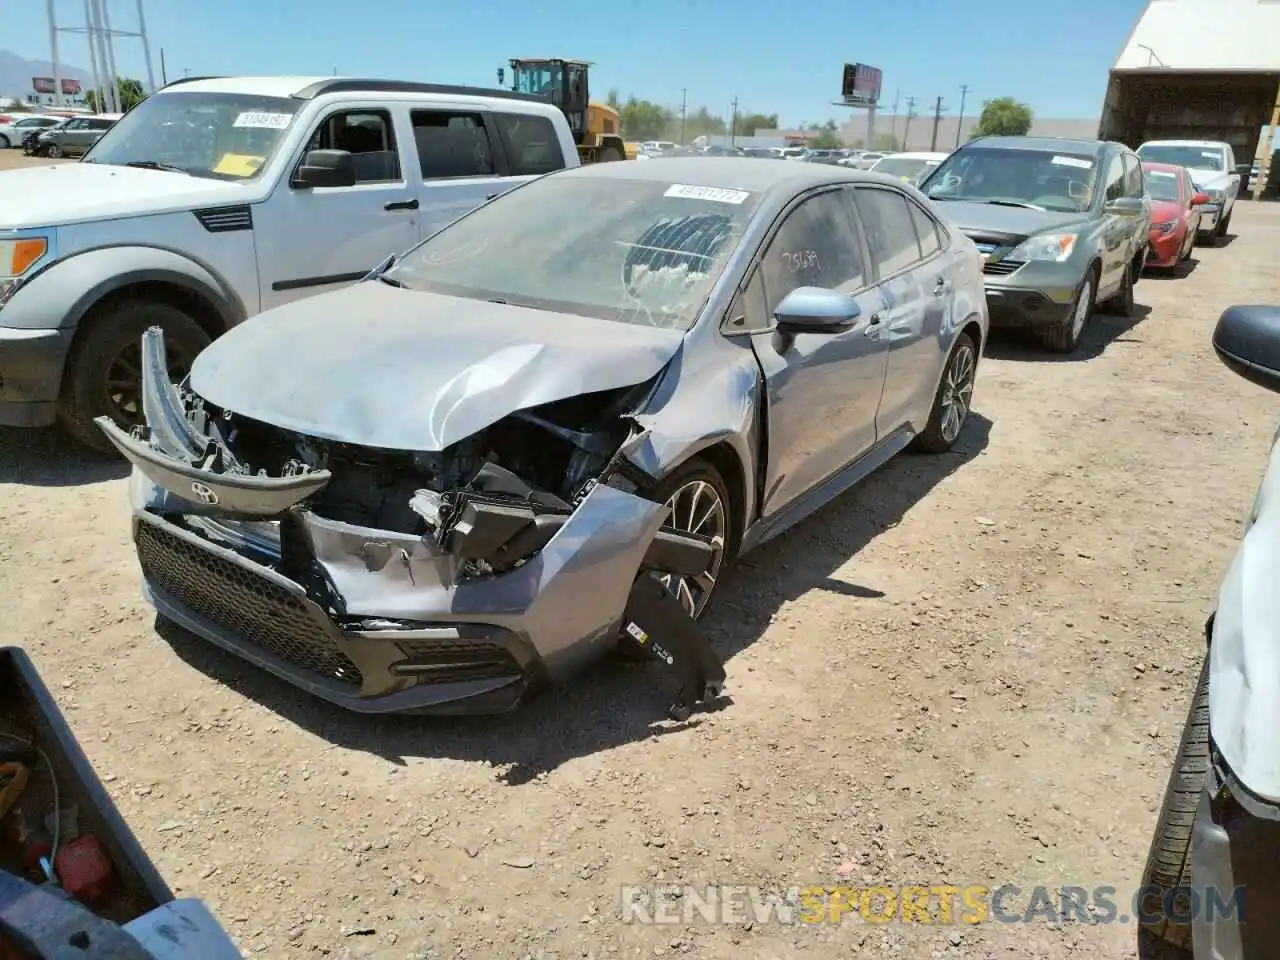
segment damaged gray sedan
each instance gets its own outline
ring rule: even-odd
[[[470,213],[351,287],[276,308],[237,326],[203,351],[182,384],[170,384],[158,329],[143,337],[145,425],[126,433],[105,418],[98,425],[135,467],[131,481],[135,541],[148,597],[161,616],[331,702],[362,712],[496,712],[621,643],[646,645],[664,663],[696,661],[694,701],[716,693],[723,674],[695,627],[728,561],[795,523],[909,446],[940,453],[953,445],[968,413],[988,321],[978,252],[913,190],[895,180],[838,167],[755,160],[689,158],[654,164],[596,164],[543,177]]]

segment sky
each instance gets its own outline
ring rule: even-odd
[[[969,86],[965,115],[977,113],[984,99],[1013,95],[1043,118],[1091,118],[1099,115],[1108,71],[1144,5],[1143,0],[1042,0],[986,7],[971,0],[809,0],[793,5],[722,0],[636,0],[632,3],[580,0],[377,0],[143,0],[156,78],[161,80],[160,51],[163,47],[168,79],[190,75],[341,75],[492,86],[498,69],[512,57],[555,56],[590,60],[592,97],[603,99],[611,88],[679,110],[684,95],[691,110],[704,105],[714,114],[725,115],[736,97],[740,110],[779,114],[783,125],[845,117],[837,105],[842,64],[859,61],[883,69],[881,111],[906,110],[906,97],[917,97],[916,113],[932,112],[936,97],[943,97],[945,115],[956,115],[963,85]],[[50,50],[45,0],[7,3],[0,47],[27,58],[48,60]],[[115,43],[118,72],[146,80],[141,43],[122,37]],[[59,60],[89,70],[85,36],[61,33]],[[137,0],[109,0],[115,30],[137,30]],[[60,23],[84,25],[83,0],[54,0]]]

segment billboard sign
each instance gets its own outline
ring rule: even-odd
[[[50,77],[32,77],[32,91],[38,94],[52,94],[56,92],[56,82],[54,78]]]
[[[859,63],[845,63],[843,72],[841,94],[843,102],[852,106],[873,106],[877,104],[881,94],[882,82],[882,69]]]
[[[61,91],[64,95],[77,96],[82,93],[80,80],[69,78],[63,78],[61,81]]]

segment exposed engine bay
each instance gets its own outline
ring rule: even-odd
[[[619,629],[683,679],[673,717],[719,693],[724,668],[676,594],[658,579],[701,576],[723,544],[671,527],[659,481],[630,458],[648,434],[635,418],[657,380],[561,399],[510,413],[436,452],[383,449],[321,438],[221,409],[167,376],[162,331],[154,327],[142,337],[144,423],[126,432],[105,416],[96,422],[153,491],[135,502],[135,538],[151,600],[168,617],[292,680],[359,710],[361,698],[393,697],[422,706],[434,704],[431,681],[449,697],[441,670],[427,671],[419,660],[444,657],[455,679],[465,668],[470,682],[501,684],[574,662]],[[479,652],[490,667],[495,643],[507,650],[501,676],[478,676]],[[361,688],[357,697],[333,686],[317,686],[301,668]]]

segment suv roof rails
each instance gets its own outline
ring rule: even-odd
[[[210,75],[208,76],[190,76],[179,78],[164,84],[158,89],[161,90],[187,83],[208,80],[226,79],[224,75]]]
[[[335,78],[315,82],[291,94],[294,99],[308,100],[327,93],[373,92],[380,93],[413,93],[464,96],[486,96],[548,105],[552,102],[544,97],[509,90],[403,81],[369,79]]]

